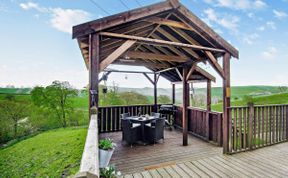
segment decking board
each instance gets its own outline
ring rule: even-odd
[[[186,147],[181,146],[182,138],[181,132],[177,131],[165,131],[165,142],[146,146],[136,145],[131,148],[121,144],[121,132],[102,134],[99,137],[109,137],[119,144],[112,158],[111,163],[115,165],[122,173],[126,177],[137,177],[152,178],[171,177],[175,178],[204,177],[283,177],[288,177],[288,162],[286,158],[288,154],[288,143],[283,143],[259,149],[253,151],[249,151],[231,155],[222,155],[222,148],[215,146],[189,135],[189,145]],[[145,171],[145,167],[155,167],[155,169],[150,169]],[[169,162],[175,163],[172,166]]]

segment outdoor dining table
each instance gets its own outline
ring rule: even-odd
[[[151,123],[152,121],[156,120],[156,117],[152,116],[129,116],[131,117],[127,117],[128,120],[129,118],[132,123],[137,123],[141,124],[142,140],[145,144],[146,143],[145,134],[145,124]]]

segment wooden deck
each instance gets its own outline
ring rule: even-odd
[[[117,147],[112,157],[111,161],[122,174],[128,174],[140,172],[150,169],[154,169],[158,167],[162,167],[166,165],[174,165],[185,162],[203,159],[214,156],[221,155],[222,153],[222,148],[218,147],[199,139],[189,135],[189,145],[184,147],[182,144],[182,133],[176,130],[172,131],[165,130],[165,138],[164,143],[161,142],[154,145],[134,145],[133,147],[127,146],[121,141],[122,137],[122,132],[104,133],[100,134],[100,138],[111,138],[117,143]]]
[[[257,177],[261,178],[266,177],[288,177],[288,159],[287,161],[288,152],[287,148],[288,146],[288,142],[252,151],[244,152],[232,155],[222,155],[222,154],[201,159],[178,164],[164,167],[123,176],[125,178],[150,178],[154,177],[159,178],[188,178],[193,177],[198,178],[200,177],[205,178],[212,177],[214,178],[219,177],[223,178],[224,177],[240,177]]]
[[[101,137],[110,137],[119,144],[112,158],[111,163],[116,165],[117,169],[121,171],[125,178],[139,178],[137,177],[148,178],[157,177],[161,178],[210,177],[288,177],[288,162],[287,158],[288,154],[288,143],[283,143],[268,147],[256,150],[230,155],[222,155],[222,148],[214,146],[189,135],[189,145],[186,147],[181,146],[182,139],[180,131],[165,131],[166,138],[164,143],[146,146],[137,145],[131,148],[121,144],[121,132],[105,134],[101,134]]]

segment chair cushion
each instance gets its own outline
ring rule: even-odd
[[[151,127],[151,123],[146,123],[148,124],[144,124],[147,126]]]
[[[132,126],[133,128],[136,127],[140,126],[142,124],[137,123],[133,123]]]

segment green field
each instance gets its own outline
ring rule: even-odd
[[[288,93],[283,93],[281,94],[276,94],[268,96],[256,97],[253,98],[253,101],[255,105],[263,105],[280,104],[288,104]],[[238,101],[233,101],[231,102],[231,106],[246,106],[247,104],[248,103],[242,100],[236,100]],[[212,105],[212,110],[217,111],[222,111],[223,104],[221,103],[217,103],[219,104]]]
[[[68,128],[62,129],[53,130],[45,132],[33,137],[22,141],[3,149],[0,149],[0,167],[1,177],[57,177],[74,175],[79,170],[79,166],[84,146],[86,135],[87,129],[83,128]]]

